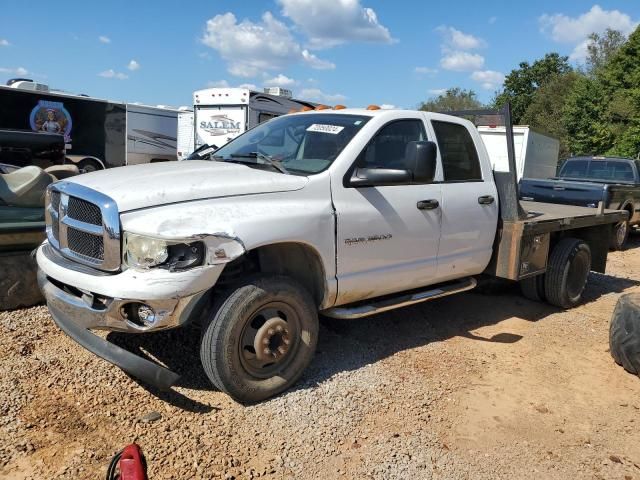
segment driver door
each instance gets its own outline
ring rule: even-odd
[[[344,304],[405,290],[435,282],[441,225],[440,205],[442,201],[441,184],[435,183],[416,185],[409,184],[365,187],[358,188],[340,185],[332,190],[337,217],[337,265],[338,293],[337,304]],[[428,140],[424,123],[421,118],[392,121],[381,128],[356,160],[358,167],[397,169],[405,168],[404,157],[407,144],[413,141]],[[436,180],[442,175],[438,166]]]

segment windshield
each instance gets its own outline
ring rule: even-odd
[[[568,160],[562,168],[560,172],[559,176],[563,178],[582,178],[596,180],[634,181],[634,173],[630,162],[617,160],[596,160],[580,159],[578,160]]]
[[[289,115],[272,119],[246,132],[218,150],[211,156],[212,160],[237,162],[262,166],[286,173],[300,174],[304,175],[317,173],[326,169],[371,117],[365,116],[342,114],[324,114]]]

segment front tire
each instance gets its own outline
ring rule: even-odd
[[[628,221],[622,221],[614,226],[611,237],[610,244],[610,249],[618,251],[624,249],[629,235],[630,229],[630,225]]]
[[[250,279],[218,298],[216,305],[203,328],[200,349],[201,362],[208,377],[215,386],[239,402],[252,403],[262,401],[285,390],[295,383],[312,360],[316,347],[318,335],[318,316],[316,307],[309,293],[292,279],[281,276],[262,276]]]

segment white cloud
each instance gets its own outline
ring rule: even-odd
[[[0,46],[3,47],[9,46],[11,45],[9,41],[5,39],[0,39]]]
[[[268,79],[264,80],[265,85],[269,86],[286,87],[290,87],[298,83],[297,81],[282,74],[280,74],[275,77]]]
[[[106,44],[107,44],[111,43],[111,39],[109,37],[102,35],[103,36],[99,36],[98,39],[101,43]]]
[[[358,41],[384,43],[391,43],[395,42],[388,29],[380,23],[374,10],[361,5],[359,0],[320,1],[314,0],[277,0],[282,8],[282,14],[291,19],[298,29],[309,37],[309,47],[315,49],[328,48],[349,42]]]
[[[442,25],[436,28],[436,30],[443,35],[444,40],[443,49],[448,50],[471,50],[481,48],[486,46],[486,42],[480,38],[466,33],[449,26]]]
[[[493,90],[500,86],[503,82],[505,77],[503,73],[495,71],[489,70],[483,71],[476,71],[472,73],[471,78],[475,81],[480,83],[483,89],[489,90]]]
[[[452,51],[444,55],[440,62],[441,67],[446,70],[461,71],[469,71],[478,70],[482,68],[484,64],[484,57],[478,54],[473,54],[468,52],[458,51]]]
[[[445,94],[447,90],[445,89],[429,89],[428,92],[429,94],[437,96]]]
[[[221,79],[223,80],[212,81],[208,81],[207,83],[207,87],[214,88],[225,88],[229,87],[229,84],[227,80]]]
[[[105,78],[113,79],[124,80],[128,78],[128,75],[127,75],[123,73],[114,71],[113,69],[110,69],[99,73],[98,76]]]
[[[14,75],[23,76],[29,74],[29,71],[23,67],[18,67],[16,68],[0,68],[0,73],[10,74]]]
[[[217,51],[223,59],[228,62],[228,71],[235,76],[248,77],[256,76],[260,71],[270,71],[283,69],[290,64],[297,62],[303,62],[316,69],[332,68],[333,64],[319,59],[313,55],[304,52],[300,45],[296,42],[287,26],[275,18],[269,11],[263,14],[260,22],[245,20],[238,22],[234,14],[230,12],[213,17],[207,21],[205,31],[201,40],[203,44]]]
[[[310,88],[301,90],[299,98],[310,101],[313,101],[330,104],[337,103],[344,101],[347,97],[341,94],[328,94],[324,92],[317,88]]]
[[[381,104],[380,107],[382,109],[393,109],[398,108],[395,105],[391,104]]]
[[[320,59],[315,55],[311,53],[306,49],[302,51],[302,57],[307,63],[310,67],[319,70],[335,69],[335,64],[331,62],[324,60]]]
[[[418,74],[422,74],[433,75],[437,73],[438,71],[439,70],[428,67],[423,66],[419,66],[414,68],[414,72]]]
[[[628,15],[618,10],[604,10],[598,5],[594,5],[590,10],[575,17],[571,17],[564,14],[545,14],[539,17],[540,30],[557,42],[574,45],[574,49],[570,56],[571,60],[583,60],[587,54],[588,36],[592,33],[602,33],[608,28],[621,31],[625,35],[629,34],[638,26],[639,22]]]
[[[135,60],[133,59],[128,63],[127,68],[131,71],[135,71],[139,69],[140,68],[140,64]]]

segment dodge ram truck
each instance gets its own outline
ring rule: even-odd
[[[47,193],[47,240],[38,248],[39,282],[54,321],[68,335],[89,350],[156,388],[170,388],[180,377],[150,358],[143,358],[91,332],[94,328],[136,334],[184,326],[191,322],[201,327],[200,360],[211,383],[240,402],[257,402],[284,391],[298,379],[312,359],[318,341],[318,314],[339,319],[354,319],[472,289],[481,274],[519,281],[525,296],[567,309],[579,303],[590,271],[604,272],[611,226],[626,219],[627,212],[518,201],[510,110],[459,112],[459,116],[403,110],[320,108],[278,117],[247,131],[204,160],[130,166],[87,174],[52,184]],[[511,172],[493,172],[487,152],[472,118],[487,118],[490,114],[504,119]]]
[[[521,179],[520,190],[521,199],[526,200],[582,206],[596,208],[601,204],[606,208],[626,210],[629,214],[629,219],[618,223],[613,230],[610,245],[613,250],[620,250],[624,248],[631,227],[640,225],[640,161],[625,158],[609,157],[575,157],[566,160],[562,166],[557,177],[549,179]]]

